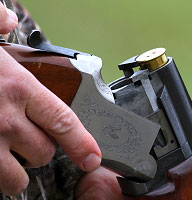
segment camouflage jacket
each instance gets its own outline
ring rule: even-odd
[[[26,191],[19,195],[14,197],[13,196],[9,197],[2,194],[0,194],[0,200],[6,200],[10,199],[19,200],[73,200],[73,193],[75,184],[82,173],[71,161],[64,153],[60,147],[57,147],[57,151],[55,156],[51,163],[47,166],[36,169],[26,169],[30,179],[29,185]],[[9,42],[15,43],[19,43],[25,45],[26,45],[27,37],[33,29],[39,29],[38,25],[32,20],[29,14],[19,3],[14,0],[0,0],[2,2],[9,8],[16,12],[19,20],[19,24],[17,29],[11,33],[4,35],[0,35],[0,37],[4,39]]]

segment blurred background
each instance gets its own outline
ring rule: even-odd
[[[29,11],[34,19],[36,20],[52,44],[74,49],[96,55],[102,58],[103,62],[103,66],[102,73],[105,81],[108,83],[122,76],[122,72],[118,70],[118,64],[131,57],[142,53],[148,50],[158,47],[165,47],[167,50],[167,55],[173,57],[177,65],[191,96],[192,96],[192,68],[191,64],[192,52],[192,8],[192,1],[188,0],[183,1],[167,0],[154,1],[154,0],[95,0],[37,0],[19,0]]]

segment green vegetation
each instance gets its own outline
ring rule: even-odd
[[[147,50],[158,47],[165,47],[167,50],[167,55],[174,57],[179,70],[191,95],[192,93],[192,82],[191,84],[192,70],[191,62],[192,54],[192,27],[191,23],[192,15],[191,9],[192,5],[192,1],[164,0],[159,1],[149,0],[91,0],[43,0],[39,1],[35,0],[19,0],[26,7],[27,7],[33,17],[39,24],[44,32],[53,44],[79,50],[97,55],[103,59],[103,75],[106,82],[110,82],[119,77],[122,76],[122,72],[119,71],[117,65],[130,57],[144,52]]]

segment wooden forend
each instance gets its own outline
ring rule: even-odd
[[[51,53],[42,52],[25,46],[11,44],[1,43],[0,45],[15,59],[22,65],[27,69],[45,86],[58,96],[63,101],[70,106],[73,100],[81,82],[81,73],[73,66],[68,58]]]
[[[127,197],[124,199],[129,200],[192,200],[192,157],[190,157],[190,158],[179,165],[169,170],[168,177],[169,180],[168,183],[153,191],[143,196],[139,197]]]

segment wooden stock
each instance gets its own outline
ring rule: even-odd
[[[169,170],[168,177],[169,180],[168,183],[153,191],[143,196],[139,197],[127,197],[124,199],[129,200],[192,200],[192,157],[190,157],[190,158],[179,165]]]
[[[70,106],[73,100],[81,82],[81,73],[71,64],[70,60],[66,57],[56,55],[51,53],[41,52],[25,46],[1,43],[0,45],[15,59],[22,65],[32,73],[40,82],[54,93],[67,104]]]

